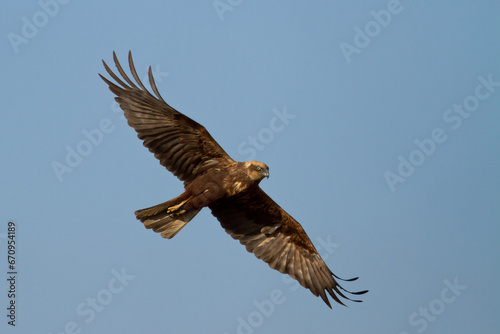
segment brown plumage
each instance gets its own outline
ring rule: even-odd
[[[333,274],[323,261],[301,225],[269,197],[259,186],[260,181],[269,175],[269,169],[264,163],[255,161],[243,162],[236,162],[222,149],[203,126],[169,106],[160,95],[155,84],[151,69],[149,68],[149,81],[155,96],[150,93],[139,79],[129,51],[129,65],[135,83],[129,78],[119,63],[114,52],[113,58],[121,79],[103,62],[105,69],[116,83],[112,82],[100,75],[109,86],[124,113],[129,125],[135,129],[143,143],[167,169],[184,182],[185,192],[178,197],[153,207],[136,211],[136,216],[147,228],[152,229],[166,238],[172,238],[204,207],[208,207],[228,234],[246,247],[247,251],[254,253],[256,257],[266,262],[272,268],[289,275],[314,294],[321,297],[326,304],[331,308],[326,292],[337,302],[344,305],[339,296],[352,301],[344,292],[359,295],[368,291],[352,292],[343,289],[337,282],[338,277]]]

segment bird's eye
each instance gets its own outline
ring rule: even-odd
[[[256,166],[256,170],[259,171],[261,171],[261,167],[260,166]]]

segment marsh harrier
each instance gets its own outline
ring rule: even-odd
[[[154,95],[150,93],[140,80],[129,51],[129,66],[134,81],[128,77],[113,52],[113,58],[120,77],[113,72],[103,60],[104,67],[115,83],[100,75],[114,94],[130,126],[136,130],[138,136],[164,167],[184,182],[185,191],[181,195],[161,204],[134,212],[136,217],[148,228],[169,239],[175,236],[203,207],[208,207],[228,234],[245,246],[247,250],[276,270],[289,275],[316,296],[320,296],[327,305],[331,308],[326,292],[337,302],[344,305],[339,297],[356,301],[346,296],[347,293],[359,295],[368,291],[351,292],[341,287],[337,281],[341,279],[332,273],[323,260],[300,224],[285,211],[259,187],[259,183],[265,178],[269,177],[269,169],[266,164],[256,161],[238,162],[234,160],[224,151],[203,126],[174,109],[164,101],[158,91],[150,67],[149,71],[149,82]],[[356,278],[343,281],[352,281]]]

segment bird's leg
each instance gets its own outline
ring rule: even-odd
[[[184,205],[189,199],[189,198],[176,205],[172,206],[167,209],[167,214],[168,214],[172,213],[176,211]]]

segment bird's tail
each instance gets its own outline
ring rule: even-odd
[[[135,212],[137,219],[144,223],[145,227],[161,234],[162,237],[170,239],[174,237],[186,224],[197,215],[202,208],[191,208],[193,207],[184,208],[184,206],[191,198],[183,195],[180,196],[168,201],[152,207],[140,210]]]

